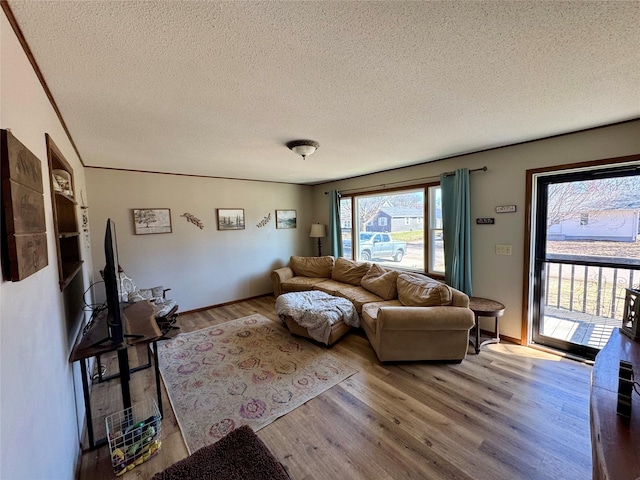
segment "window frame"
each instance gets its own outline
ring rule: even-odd
[[[398,266],[392,268],[396,269],[422,273],[428,275],[433,278],[444,280],[444,272],[434,271],[431,268],[436,265],[432,258],[434,255],[432,252],[434,247],[431,235],[432,226],[431,211],[431,199],[429,194],[430,188],[435,187],[441,188],[440,182],[432,182],[428,183],[401,187],[361,191],[341,194],[341,202],[348,199],[350,203],[351,220],[350,218],[351,228],[350,236],[351,244],[351,254],[350,259],[354,261],[356,249],[356,228],[353,227],[357,225],[355,208],[357,197],[363,197],[381,195],[401,194],[405,191],[412,190],[423,190],[423,222],[416,222],[416,225],[422,227],[424,241],[423,254],[424,263],[422,269],[414,269]],[[344,219],[340,217],[341,224]],[[379,263],[377,262],[371,261],[371,263]],[[350,258],[345,255],[344,258]],[[435,213],[435,206],[433,210]]]

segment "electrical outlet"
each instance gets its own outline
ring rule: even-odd
[[[496,245],[495,247],[496,255],[505,255],[510,256],[512,253],[511,248],[512,250],[512,245]]]

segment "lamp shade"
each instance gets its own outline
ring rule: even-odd
[[[318,142],[311,140],[295,140],[287,143],[287,147],[297,154],[302,156],[306,160],[306,156],[313,154],[319,146]]]
[[[321,238],[326,237],[326,228],[324,224],[323,224],[315,223],[317,224],[312,224],[310,233],[310,237],[315,238]]]
[[[315,146],[311,145],[300,145],[292,147],[292,150],[297,154],[303,156],[307,156],[315,152],[316,148]]]

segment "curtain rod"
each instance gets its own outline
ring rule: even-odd
[[[351,193],[360,190],[367,190],[372,188],[381,187],[385,187],[405,183],[410,182],[414,182],[431,179],[437,179],[441,177],[437,176],[433,176],[407,180],[393,182],[389,183],[356,188],[354,189],[342,191],[339,193],[344,193],[346,192]],[[485,172],[489,169],[485,166],[484,167],[469,170],[469,172],[476,172],[481,171]],[[455,171],[451,171],[449,172],[445,172],[445,176],[455,175]],[[331,192],[324,191],[325,195]]]

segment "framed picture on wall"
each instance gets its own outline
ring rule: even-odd
[[[244,209],[237,209],[219,208],[217,211],[217,224],[218,230],[241,230],[245,228],[245,218]]]
[[[297,210],[276,210],[276,229],[286,229],[297,228]]]
[[[135,235],[166,233],[172,233],[170,209],[166,208],[160,208],[156,209],[133,209],[134,231]]]

